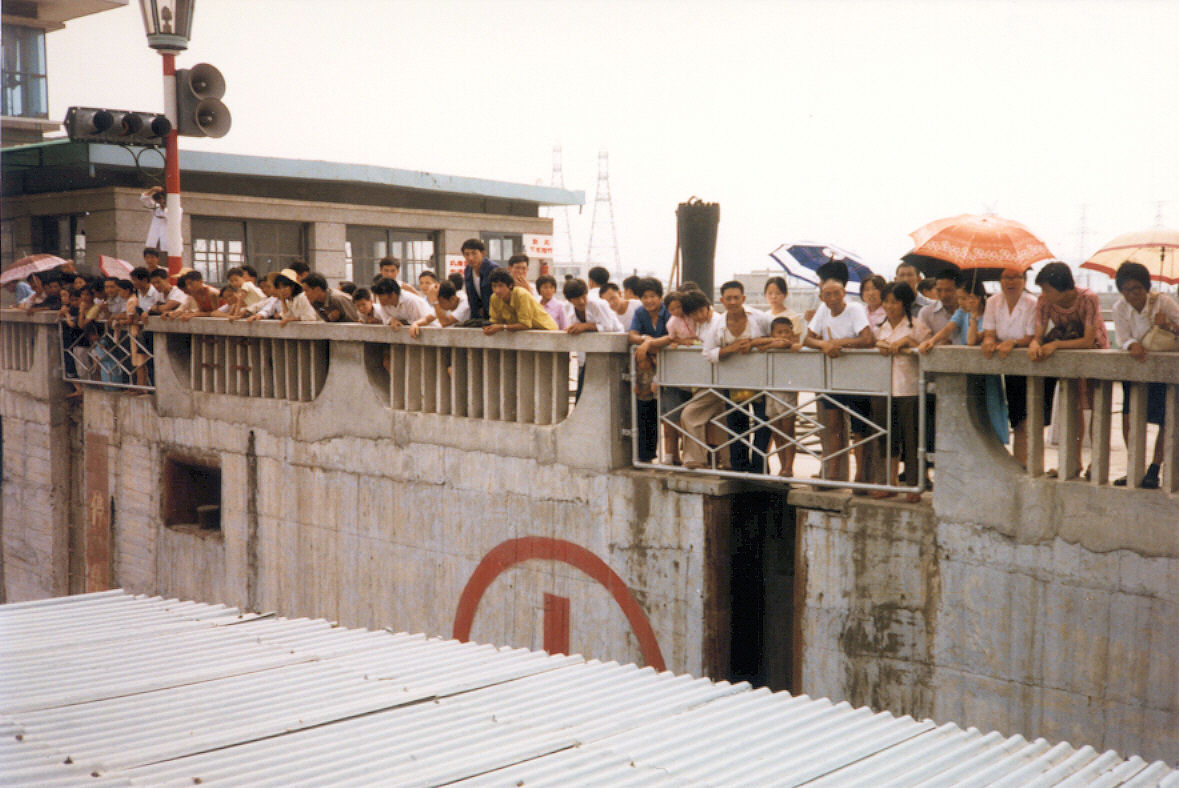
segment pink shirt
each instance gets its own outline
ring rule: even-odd
[[[666,327],[669,336],[678,341],[688,341],[697,340],[698,337],[695,324],[691,320],[672,316],[667,322]]]
[[[1108,349],[1110,345],[1102,314],[1099,298],[1096,293],[1088,289],[1077,287],[1077,299],[1069,309],[1047,303],[1042,297],[1037,300],[1035,323],[1037,329],[1043,331],[1043,341],[1048,341],[1049,323],[1055,328],[1061,328],[1065,333],[1067,338],[1080,338],[1089,325],[1095,326],[1095,348]]]
[[[541,303],[546,311],[553,319],[556,323],[559,330],[566,330],[569,326],[564,304],[555,298],[550,298],[547,303]]]

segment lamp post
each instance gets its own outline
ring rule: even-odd
[[[166,137],[165,168],[165,188],[167,195],[166,213],[168,272],[174,277],[183,266],[182,212],[180,194],[180,176],[178,154],[179,121],[177,107],[175,55],[187,48],[191,32],[195,0],[139,0],[149,46],[161,54],[163,63],[165,113],[173,128]]]

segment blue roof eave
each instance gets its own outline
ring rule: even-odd
[[[540,205],[584,205],[585,192],[556,188],[367,165],[222,153],[180,150],[181,171],[216,174],[371,184],[426,191],[531,202]],[[129,157],[118,145],[90,144],[89,160],[92,164],[119,167],[128,166]]]

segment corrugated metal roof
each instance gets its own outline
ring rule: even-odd
[[[346,629],[321,621],[249,614],[230,608],[112,592],[0,606],[0,783],[45,785],[440,785],[542,786],[546,785],[1071,786],[1179,786],[1179,774],[1161,762],[1149,764],[1139,758],[916,720],[838,703],[617,664],[403,634]]]

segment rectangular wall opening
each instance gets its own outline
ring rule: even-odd
[[[217,459],[195,458],[173,454],[165,456],[163,475],[163,519],[166,526],[189,530],[195,530],[207,534],[219,534],[221,530],[221,470]]]

